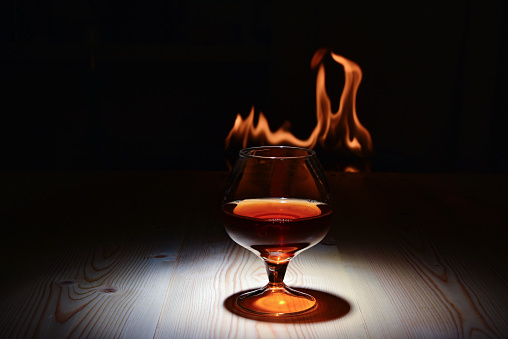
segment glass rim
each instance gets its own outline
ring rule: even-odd
[[[304,147],[290,146],[281,145],[279,146],[274,146],[259,146],[246,148],[239,151],[239,156],[243,158],[271,159],[307,159],[316,156],[316,152],[311,149],[303,148]],[[252,154],[253,151],[271,150],[272,149],[285,149],[296,150],[305,152],[307,153],[303,155],[283,156],[274,156],[260,155]]]

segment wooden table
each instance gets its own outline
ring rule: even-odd
[[[236,311],[232,305],[237,293],[264,285],[267,280],[262,261],[231,241],[223,229],[219,214],[220,201],[227,174],[218,172],[47,172],[43,173],[2,173],[0,177],[1,198],[2,260],[0,338],[26,337],[61,338],[65,337],[124,338],[284,338],[288,337],[351,338],[508,338],[508,271],[506,261],[508,176],[499,175],[399,174],[370,173],[360,174],[327,173],[333,196],[335,213],[331,232],[324,241],[294,259],[286,276],[286,283],[310,292],[319,299],[319,307],[315,312],[283,321],[249,317]]]

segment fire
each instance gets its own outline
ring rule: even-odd
[[[226,150],[231,143],[237,143],[245,147],[249,144],[268,145],[288,145],[309,148],[314,148],[318,142],[324,149],[349,151],[360,157],[366,157],[372,153],[372,140],[369,132],[359,121],[356,111],[356,96],[362,77],[361,68],[354,62],[330,51],[332,60],[343,66],[345,74],[345,80],[339,107],[337,112],[332,112],[330,100],[326,92],[325,83],[325,69],[322,59],[329,51],[325,49],[319,49],[314,55],[311,62],[312,69],[318,68],[316,83],[316,111],[317,123],[310,136],[304,140],[298,138],[291,133],[287,122],[273,133],[264,114],[260,111],[257,126],[254,121],[255,113],[253,106],[247,118],[243,119],[238,113],[234,124],[225,141]]]

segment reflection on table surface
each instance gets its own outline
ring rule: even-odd
[[[266,274],[262,261],[230,240],[220,221],[220,202],[227,175],[222,172],[28,172],[2,174],[0,200],[1,205],[3,274],[0,303],[1,308],[0,331],[7,337],[75,337],[79,336],[136,338],[151,337],[350,337],[361,338],[378,337],[395,338],[410,337],[443,338],[481,336],[508,337],[508,308],[506,251],[505,247],[508,198],[508,176],[498,175],[394,174],[373,173],[367,174],[328,172],[327,176],[333,196],[334,216],[330,233],[322,242],[294,259],[286,276],[286,283],[317,296],[319,303],[317,311],[283,322],[248,316],[235,309],[232,300],[240,293],[266,284]]]

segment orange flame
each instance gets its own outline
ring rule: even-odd
[[[370,134],[366,128],[361,125],[356,113],[356,96],[362,76],[362,71],[356,63],[330,51],[332,59],[343,66],[345,74],[345,81],[338,111],[333,113],[331,109],[331,103],[325,89],[325,69],[322,61],[328,50],[324,49],[319,49],[312,58],[311,65],[313,69],[319,67],[316,82],[316,108],[317,124],[309,137],[305,140],[299,139],[289,131],[289,123],[287,122],[274,132],[271,131],[269,124],[264,114],[260,112],[257,126],[254,122],[255,111],[253,106],[246,120],[238,113],[234,124],[225,141],[226,150],[232,142],[241,144],[245,148],[248,144],[273,145],[288,145],[309,148],[314,148],[318,142],[324,149],[335,150],[348,150],[361,158],[372,154],[372,142]]]

